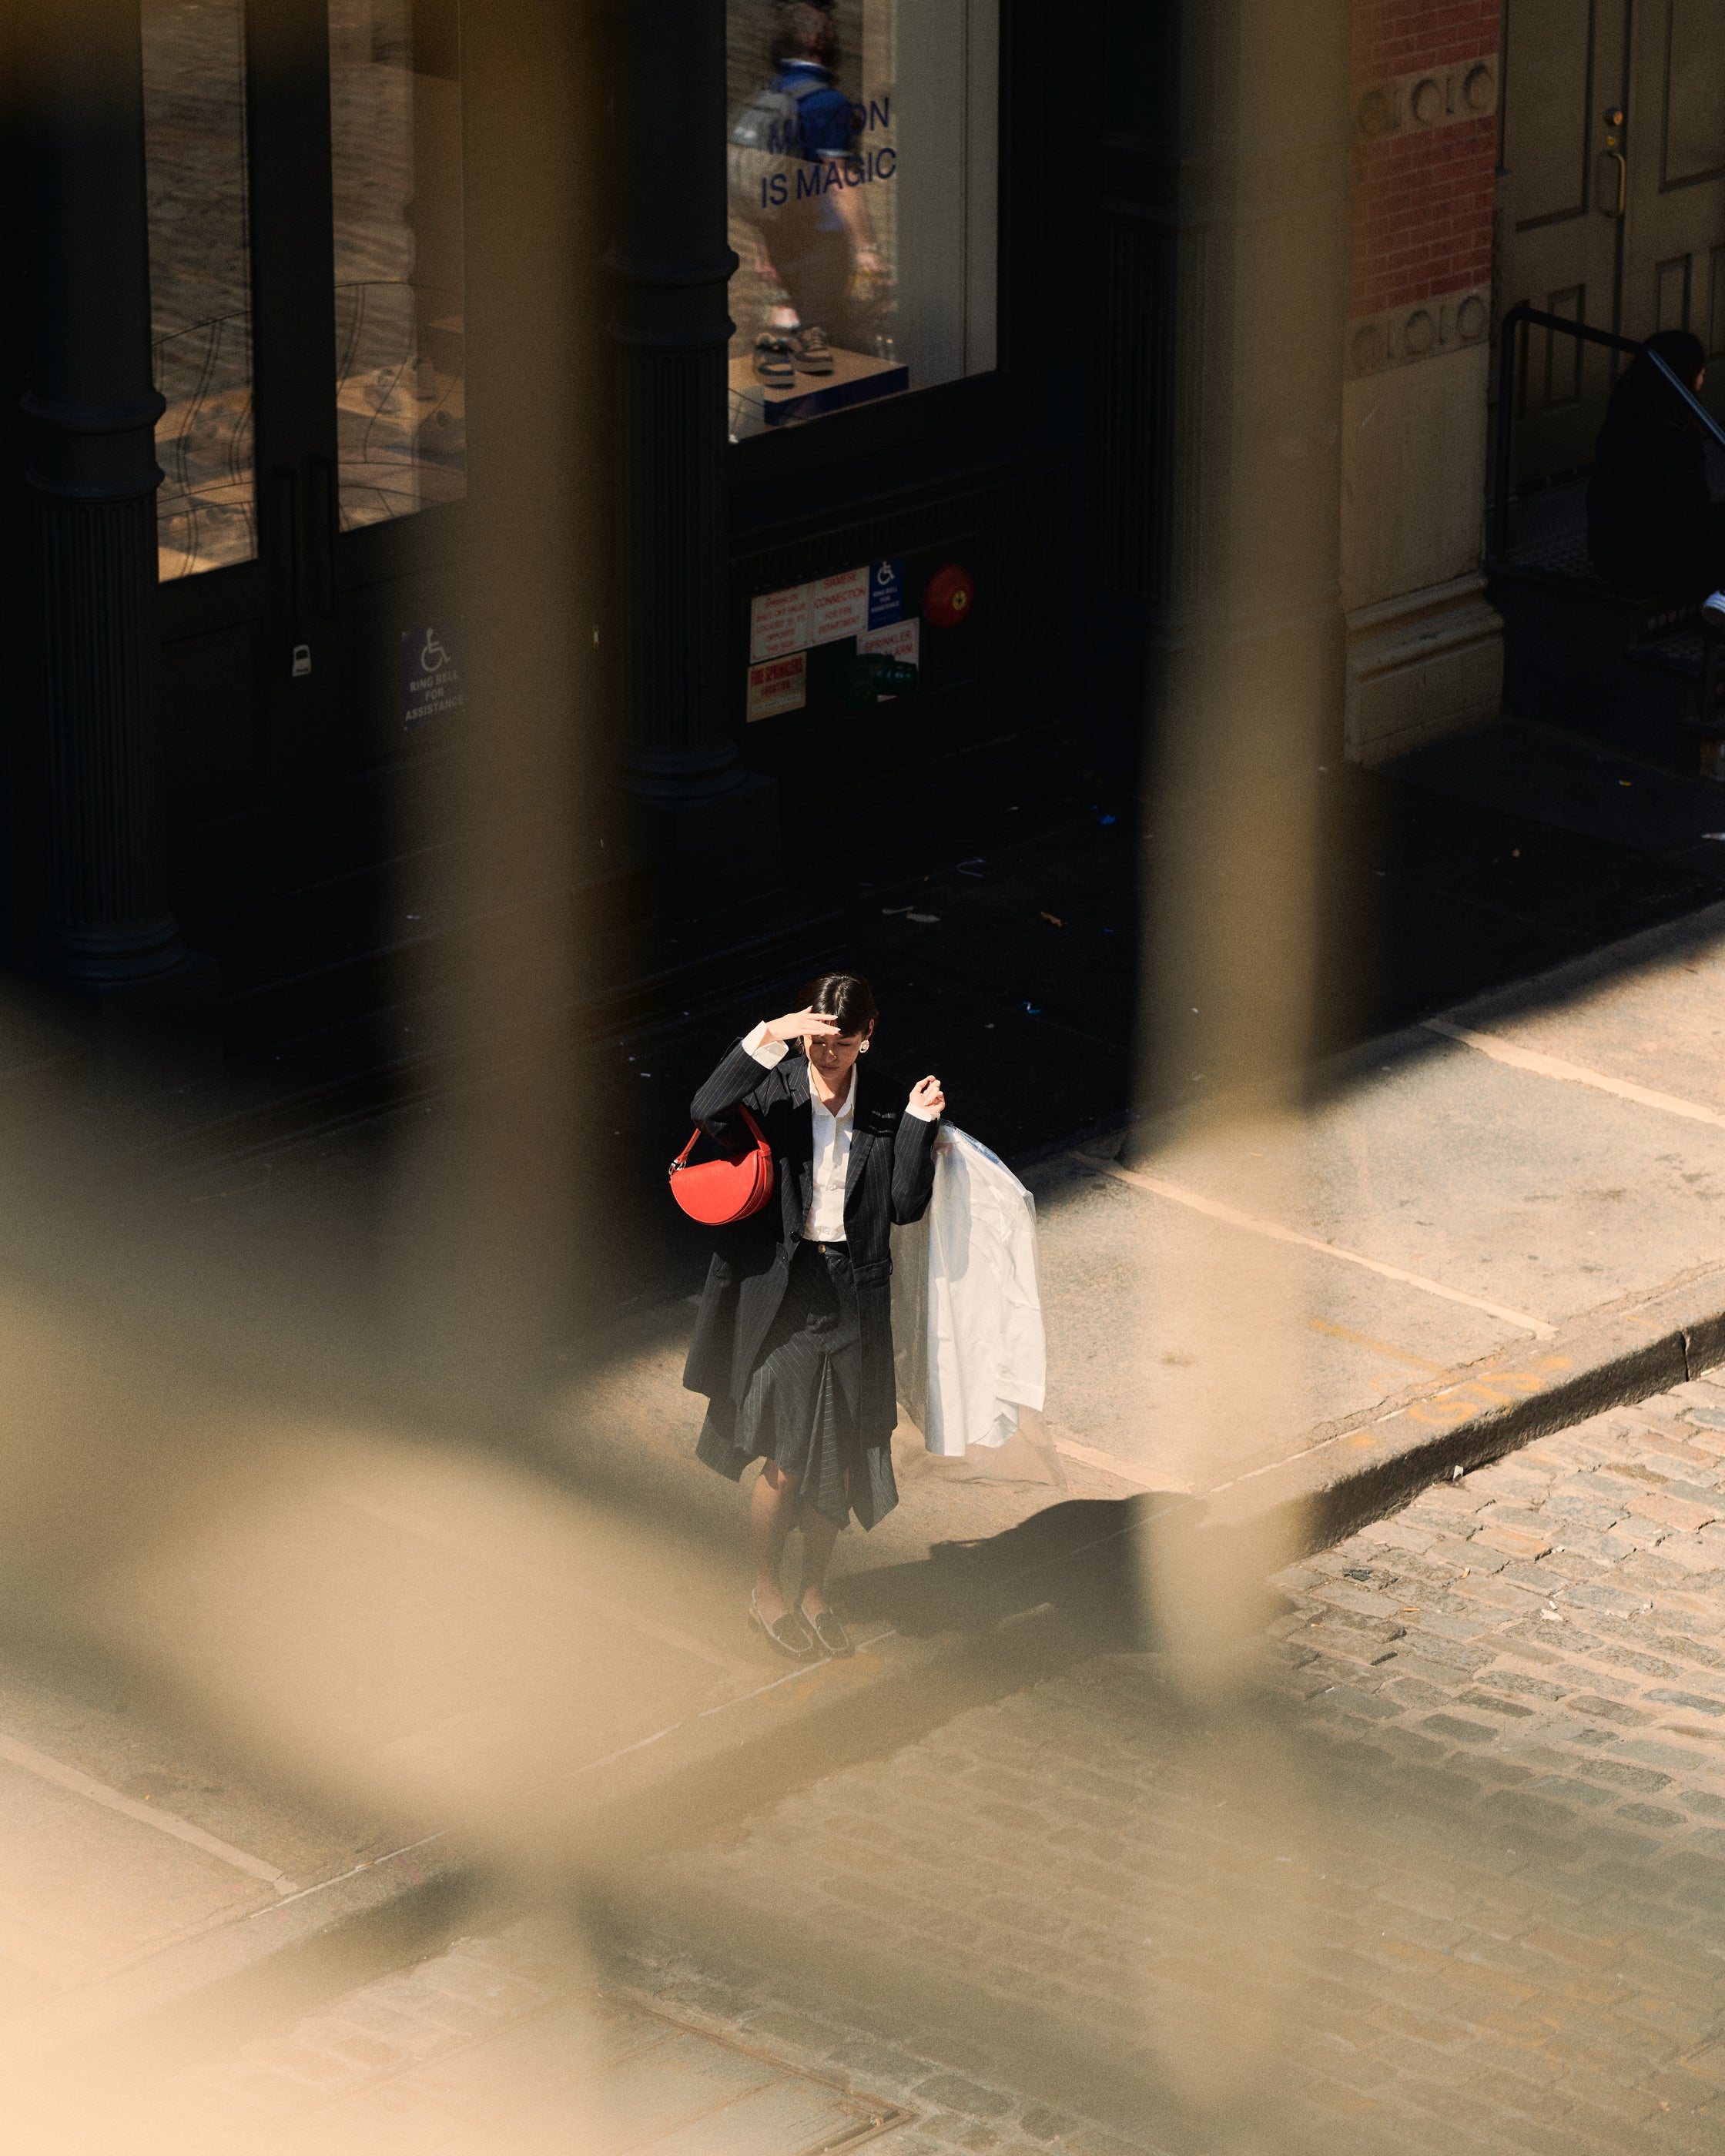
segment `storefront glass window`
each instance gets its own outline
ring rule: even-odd
[[[243,9],[239,0],[141,0],[154,380],[167,406],[157,428],[157,453],[165,476],[157,496],[159,572],[164,581],[249,559],[255,550]]]
[[[465,491],[459,0],[334,0],[330,9],[341,526],[344,530],[379,522],[461,497]]]
[[[727,0],[730,239],[741,264],[731,280],[731,431],[733,439],[988,370],[996,365],[999,0]]]

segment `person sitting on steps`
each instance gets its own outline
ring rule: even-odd
[[[1706,377],[1706,353],[1700,339],[1686,331],[1661,331],[1647,340],[1614,389],[1596,444],[1595,461],[1587,495],[1589,552],[1595,566],[1615,588],[1640,598],[1670,593],[1703,595],[1703,608],[1718,626],[1725,622],[1725,506],[1712,500],[1705,466],[1705,439],[1698,419],[1646,355],[1656,354],[1698,396]]]

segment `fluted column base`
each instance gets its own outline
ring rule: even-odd
[[[686,919],[747,899],[780,891],[783,886],[777,781],[767,775],[742,771],[725,793],[675,803],[624,793],[624,818],[632,842],[655,863],[656,912],[670,920]]]
[[[168,969],[136,981],[73,986],[57,979],[49,1008],[62,1024],[88,1045],[87,1084],[97,1098],[107,1101],[133,1100],[218,1070],[223,1059],[219,961],[211,954],[190,952]]]
[[[174,968],[187,951],[165,896],[162,788],[154,684],[156,529],[153,497],[144,495],[116,501],[39,500],[37,510],[44,624],[43,669],[48,887],[37,964],[66,982],[99,988],[133,983]]]

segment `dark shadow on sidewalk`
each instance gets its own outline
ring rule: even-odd
[[[844,1614],[855,1625],[886,1621],[907,1637],[921,1639],[942,1632],[981,1633],[1007,1618],[1050,1605],[1101,1651],[1132,1651],[1150,1646],[1142,1582],[1142,1541],[1149,1520],[1174,1507],[1199,1510],[1189,1499],[1158,1492],[1122,1499],[1073,1499],[1055,1503],[997,1535],[977,1540],[936,1543],[926,1560],[883,1568],[851,1577],[843,1585]]]

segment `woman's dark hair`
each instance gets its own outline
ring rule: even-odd
[[[1663,330],[1645,339],[1645,352],[1637,353],[1612,393],[1612,412],[1680,429],[1692,429],[1697,425],[1694,415],[1645,355],[1656,353],[1688,389],[1707,365],[1707,352],[1700,337],[1683,330]]]
[[[865,1033],[879,1015],[872,991],[865,980],[850,973],[834,972],[824,974],[811,983],[806,994],[805,1008],[835,1019],[845,1036]]]
[[[778,8],[770,47],[771,64],[776,69],[792,60],[805,59],[830,69],[835,63],[839,47],[836,28],[829,12],[805,0],[788,0]]]

